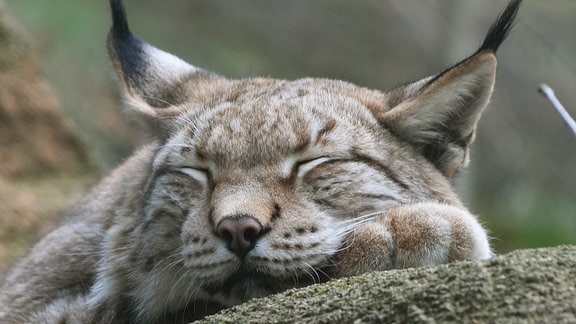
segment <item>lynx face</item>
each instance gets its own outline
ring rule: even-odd
[[[180,252],[176,258],[188,271],[183,282],[198,281],[202,291],[222,296],[221,301],[234,304],[248,298],[262,296],[294,286],[304,285],[327,279],[336,265],[333,259],[349,233],[361,224],[376,217],[391,207],[419,200],[430,199],[458,204],[443,176],[414,151],[402,149],[403,144],[381,127],[367,107],[352,95],[342,94],[342,90],[363,91],[351,85],[325,80],[303,80],[291,82],[257,79],[230,83],[209,106],[187,107],[174,119],[170,137],[155,152],[145,209],[146,217],[142,229],[144,250],[154,250],[155,246],[171,241],[166,253]]]
[[[156,141],[149,154],[151,164],[143,195],[138,201],[142,217],[130,239],[142,251],[140,268],[129,270],[129,277],[141,276],[142,280],[134,280],[141,304],[177,305],[192,299],[206,299],[229,305],[293,287],[377,269],[437,264],[459,259],[488,257],[490,253],[485,231],[463,207],[451,189],[449,181],[468,160],[468,148],[474,137],[476,124],[492,92],[496,62],[494,53],[508,32],[520,1],[514,1],[491,29],[479,50],[472,56],[440,74],[400,87],[386,93],[365,89],[340,81],[313,79],[290,81],[267,79],[231,80],[195,67],[132,36],[120,1],[112,0],[114,24],[109,37],[108,48],[118,74],[126,102],[155,133]],[[106,289],[116,285],[106,278],[92,293],[98,297],[111,295]],[[112,248],[121,249],[126,240],[118,237],[112,239],[123,243]]]
[[[460,260],[491,257],[486,231],[461,203],[449,185],[452,178],[468,161],[469,147],[474,138],[477,122],[491,95],[495,78],[497,49],[509,31],[521,0],[513,0],[489,31],[482,45],[473,55],[445,71],[386,92],[366,89],[341,81],[312,79],[290,81],[261,78],[232,80],[195,67],[132,36],[121,0],[110,0],[114,22],[107,43],[126,106],[146,126],[153,140],[104,180],[72,212],[72,219],[44,239],[13,271],[0,292],[0,322],[134,322],[189,321],[204,311],[206,303],[217,303],[220,308],[290,288],[371,271],[434,265]]]

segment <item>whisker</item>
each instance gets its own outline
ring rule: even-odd
[[[192,145],[182,144],[165,144],[164,147],[178,147],[193,148],[193,146]]]
[[[333,278],[327,273],[321,269],[319,268],[315,268],[317,272],[321,273],[322,274],[327,278],[330,280]],[[328,261],[334,263],[334,261],[332,261],[329,257]]]
[[[192,269],[188,269],[184,274],[179,274],[178,272],[178,279],[173,283],[171,288],[166,298],[165,307],[166,309],[168,306],[168,302],[174,298],[175,296],[176,290],[181,287],[178,286],[179,284],[191,270]],[[179,301],[177,309],[181,307],[180,302]]]
[[[186,289],[183,295],[182,295],[178,304],[178,308],[180,309],[180,305],[184,302],[184,306],[182,309],[182,319],[184,319],[186,315],[189,306],[192,300],[194,300],[195,296],[199,290],[201,286],[197,286],[189,284],[188,284]],[[186,277],[190,277],[190,273],[192,273],[194,269],[190,269],[183,275]],[[194,306],[193,312],[196,313],[196,305],[194,304],[193,308]],[[193,289],[197,290],[196,291],[195,293],[191,293],[192,288]],[[188,281],[191,282],[196,282],[195,278],[194,281]]]
[[[302,262],[302,264],[307,265],[305,266],[312,270],[312,272],[314,275],[312,278],[312,279],[314,283],[319,283],[321,280],[321,278],[318,272],[313,266],[306,262]]]
[[[297,287],[299,283],[299,278],[298,274],[295,270],[291,270],[290,273],[289,273],[293,283],[293,287]]]
[[[362,221],[370,221],[376,218],[381,215],[382,215],[382,212],[375,212],[373,213],[367,214],[365,215],[352,218],[341,221],[338,221],[336,224],[339,226],[344,226],[351,223],[353,224]]]
[[[311,268],[309,264],[305,262],[301,262],[301,264],[303,264],[307,267],[302,267],[300,268],[307,276],[311,278],[312,282],[316,282],[316,278],[314,276],[312,272],[310,272],[309,268]],[[313,271],[313,268],[312,269]]]
[[[345,245],[344,245],[339,248],[335,250],[333,254],[344,251],[345,250],[351,247],[353,243],[354,239],[354,237],[351,242],[349,242]]]
[[[76,252],[72,252],[62,253],[62,255],[69,256],[82,256],[95,255],[99,254],[103,255],[107,253],[114,253],[127,251],[130,249],[127,247],[120,247],[120,248],[108,250],[98,250],[92,251]]]
[[[180,289],[181,287],[179,285],[184,279],[189,277],[190,273],[194,271],[193,269],[188,269],[182,273],[177,274],[178,280],[177,280],[172,284],[172,288],[170,289],[170,293],[168,294],[169,298],[167,298],[167,302],[172,300],[176,301],[176,295],[175,297],[176,290]],[[186,290],[185,288],[184,292],[180,292],[178,297],[177,299],[178,301],[175,309],[181,309],[186,306],[185,301],[186,303],[188,291],[190,290],[190,285],[187,285]],[[184,305],[181,304],[184,302]]]
[[[177,106],[165,100],[155,97],[146,95],[142,95],[142,97],[149,99],[155,100],[163,103],[167,105],[171,108],[177,108]]]
[[[190,286],[190,288],[194,288],[195,290],[194,294],[189,294],[189,292],[190,289],[187,290],[186,294],[190,296],[189,297],[188,303],[192,302],[191,301],[195,301],[200,300],[199,297],[200,292],[202,287],[204,283],[205,282],[201,281],[194,287]],[[194,302],[193,307],[194,307],[193,312],[196,315],[198,310],[196,308],[197,306],[195,302]],[[209,299],[204,298],[202,299],[204,299],[207,304],[208,300]]]

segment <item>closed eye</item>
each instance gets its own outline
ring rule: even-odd
[[[333,158],[323,156],[315,158],[306,160],[298,161],[294,164],[293,169],[293,173],[296,173],[299,178],[316,167],[325,162],[333,160]]]
[[[198,181],[202,183],[206,183],[208,182],[209,172],[207,169],[190,167],[179,167],[171,169],[171,171],[175,172],[189,176]]]

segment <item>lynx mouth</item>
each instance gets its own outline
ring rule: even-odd
[[[326,269],[311,269],[307,272],[297,273],[287,273],[281,274],[249,269],[243,266],[236,272],[220,282],[208,283],[203,285],[203,289],[210,294],[225,296],[234,304],[238,304],[254,298],[258,298],[281,292],[291,288],[303,287],[317,283],[325,282],[331,279]]]

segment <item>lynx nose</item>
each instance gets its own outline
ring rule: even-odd
[[[245,215],[242,215],[237,217],[229,217],[222,220],[217,226],[216,231],[217,235],[225,240],[228,244],[228,248],[243,259],[249,251],[253,249],[257,241],[263,233],[263,226],[253,217]]]

